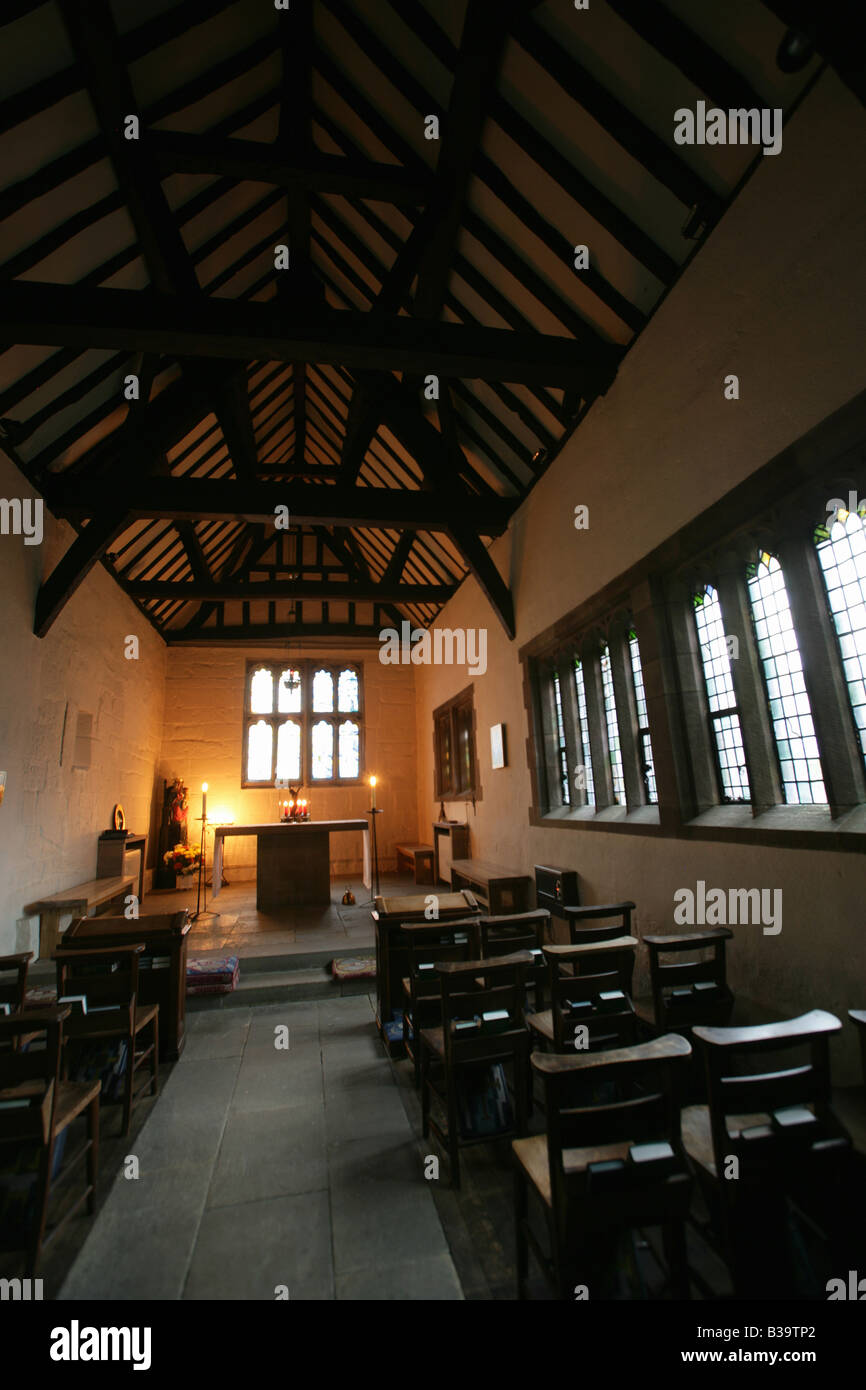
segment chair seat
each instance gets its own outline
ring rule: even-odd
[[[60,1081],[58,1089],[55,1112],[55,1133],[59,1133],[69,1125],[94,1099],[100,1096],[101,1084],[99,1080],[83,1082]],[[3,1101],[27,1099],[39,1094],[43,1088],[38,1082],[24,1082],[19,1085],[0,1091],[0,1097]]]
[[[516,1159],[547,1206],[552,1206],[552,1198],[547,1141],[546,1134],[512,1140],[512,1150]]]
[[[552,1043],[554,1039],[553,1018],[552,1010],[546,1010],[541,1012],[526,1015],[526,1021],[529,1027],[545,1040]]]
[[[682,1133],[683,1144],[690,1158],[713,1178],[718,1177],[714,1156],[709,1107],[702,1104],[684,1108],[681,1113]],[[743,1129],[770,1123],[770,1117],[767,1113],[728,1116],[728,1129],[733,1141]]]
[[[547,1139],[546,1134],[512,1140],[512,1149],[515,1157],[547,1206],[552,1206],[552,1197]],[[563,1152],[563,1163],[566,1176],[585,1171],[590,1164],[615,1159],[626,1159],[631,1146],[630,1140],[600,1146],[570,1149]]]
[[[93,1100],[99,1098],[101,1090],[101,1082],[96,1080],[85,1082],[61,1082],[58,1093],[55,1114],[55,1126],[57,1134],[69,1125],[78,1115],[82,1113]]]
[[[100,1014],[92,1014],[68,1020],[65,1026],[65,1037],[85,1038],[90,1039],[98,1037],[114,1037],[126,1034],[126,1022],[120,1023],[116,1017],[105,1015],[104,1022],[100,1022]],[[158,1012],[158,1004],[135,1006],[134,1033],[138,1033],[152,1021]]]

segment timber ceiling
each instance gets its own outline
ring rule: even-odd
[[[595,0],[582,12],[569,0],[295,0],[284,10],[269,0],[60,0],[36,5],[4,0],[0,13],[0,443],[77,537],[41,586],[33,629],[42,636],[91,567],[101,561],[169,643],[365,638],[402,619],[428,626],[467,572],[473,572],[506,629],[513,634],[513,601],[486,548],[616,372],[625,353],[763,155],[751,146],[676,146],[672,113],[680,106],[781,107],[788,116],[823,64],[820,51],[789,75],[775,57],[796,5],[745,0]],[[576,245],[589,246],[589,269],[574,268]],[[290,530],[274,527],[277,507],[289,507]],[[428,116],[439,118],[439,139],[425,138]]]

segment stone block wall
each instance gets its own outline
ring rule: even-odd
[[[160,763],[160,778],[181,777],[190,790],[189,839],[201,832],[194,818],[201,815],[201,784],[207,781],[209,819],[232,818],[237,824],[276,821],[278,797],[276,791],[241,788],[246,668],[248,659],[279,660],[284,653],[253,648],[173,648],[167,654],[164,731]],[[377,824],[380,870],[396,867],[395,843],[418,839],[414,669],[410,666],[388,666],[378,663],[378,649],[347,649],[336,651],[292,649],[291,659],[311,658],[327,662],[348,661],[363,667],[366,759],[363,776],[377,775],[377,805],[384,811]],[[310,801],[313,819],[363,818],[371,802],[367,783],[357,786],[306,785],[302,794]],[[362,836],[343,832],[332,841],[333,877],[361,874]],[[225,867],[230,880],[241,880],[255,876],[255,841],[253,837],[228,837]],[[208,864],[213,853],[213,839],[208,836]]]

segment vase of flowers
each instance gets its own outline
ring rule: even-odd
[[[179,876],[187,876],[197,872],[201,860],[200,851],[185,844],[178,844],[165,852],[163,856],[163,862],[170,871]]]

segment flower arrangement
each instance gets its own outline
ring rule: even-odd
[[[163,861],[168,868],[181,875],[193,873],[198,870],[200,862],[200,851],[181,843],[166,851],[163,857]]]

